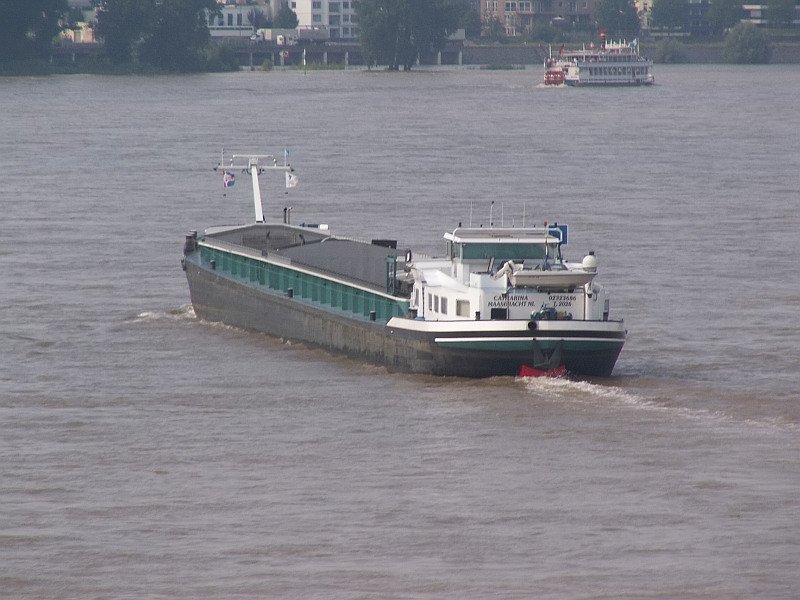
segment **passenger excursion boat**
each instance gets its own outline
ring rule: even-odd
[[[577,50],[566,50],[562,46],[557,57],[550,55],[545,62],[544,84],[549,85],[560,83],[572,86],[626,86],[649,85],[654,84],[653,61],[639,55],[638,40],[627,44],[623,42],[602,42],[599,48],[590,47]]]
[[[544,85],[563,85],[565,81],[565,68],[560,62],[550,57],[545,62]]]
[[[256,222],[248,225],[215,227],[186,235],[183,263],[194,311],[201,318],[304,342],[404,372],[471,377],[571,373],[575,375],[610,376],[627,335],[623,321],[610,318],[608,293],[594,281],[598,262],[591,251],[580,263],[567,262],[561,253],[568,242],[568,226],[559,223],[518,227],[458,227],[444,234],[446,253],[438,259],[399,249],[395,240],[360,241],[331,234],[324,225],[294,225],[286,208],[282,222],[265,222],[258,175],[267,171],[287,172],[287,186],[291,167],[265,155],[234,155],[229,164],[223,166],[226,182],[239,169],[251,174]]]

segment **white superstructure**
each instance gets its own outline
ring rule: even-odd
[[[417,317],[426,320],[505,320],[528,319],[563,320],[608,320],[608,296],[604,289],[593,282],[597,269],[597,260],[592,252],[579,263],[564,262],[561,249],[567,242],[567,225],[546,225],[541,227],[523,228],[458,228],[444,236],[447,244],[447,256],[440,259],[415,259],[409,262],[414,282],[410,307],[416,310]]]
[[[558,68],[564,72],[564,84],[574,86],[594,85],[599,86],[620,86],[649,85],[654,83],[653,61],[640,55],[638,51],[638,40],[629,43],[621,42],[607,42],[596,48],[591,47],[578,50],[561,50],[557,56],[551,56],[545,63],[546,75],[549,69]]]

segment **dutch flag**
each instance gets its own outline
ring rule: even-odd
[[[235,179],[234,175],[226,171],[223,171],[223,184],[225,188],[229,188],[235,186]]]

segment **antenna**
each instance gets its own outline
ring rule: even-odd
[[[253,196],[255,219],[256,223],[261,223],[265,222],[259,181],[258,176],[265,171],[277,171],[290,172],[292,169],[288,162],[288,152],[285,151],[285,165],[277,165],[277,161],[274,155],[254,154],[232,154],[229,165],[224,165],[224,150],[223,148],[220,163],[217,168],[230,169],[239,169],[251,175],[253,190]],[[261,161],[269,164],[262,166]]]

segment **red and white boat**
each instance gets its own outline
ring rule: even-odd
[[[640,55],[638,40],[628,43],[623,41],[615,42],[602,41],[599,47],[592,45],[588,48],[584,47],[578,50],[566,50],[562,45],[557,56],[551,55],[546,59],[544,81],[545,85],[565,84],[571,86],[630,86],[649,85],[654,84],[653,61]]]

